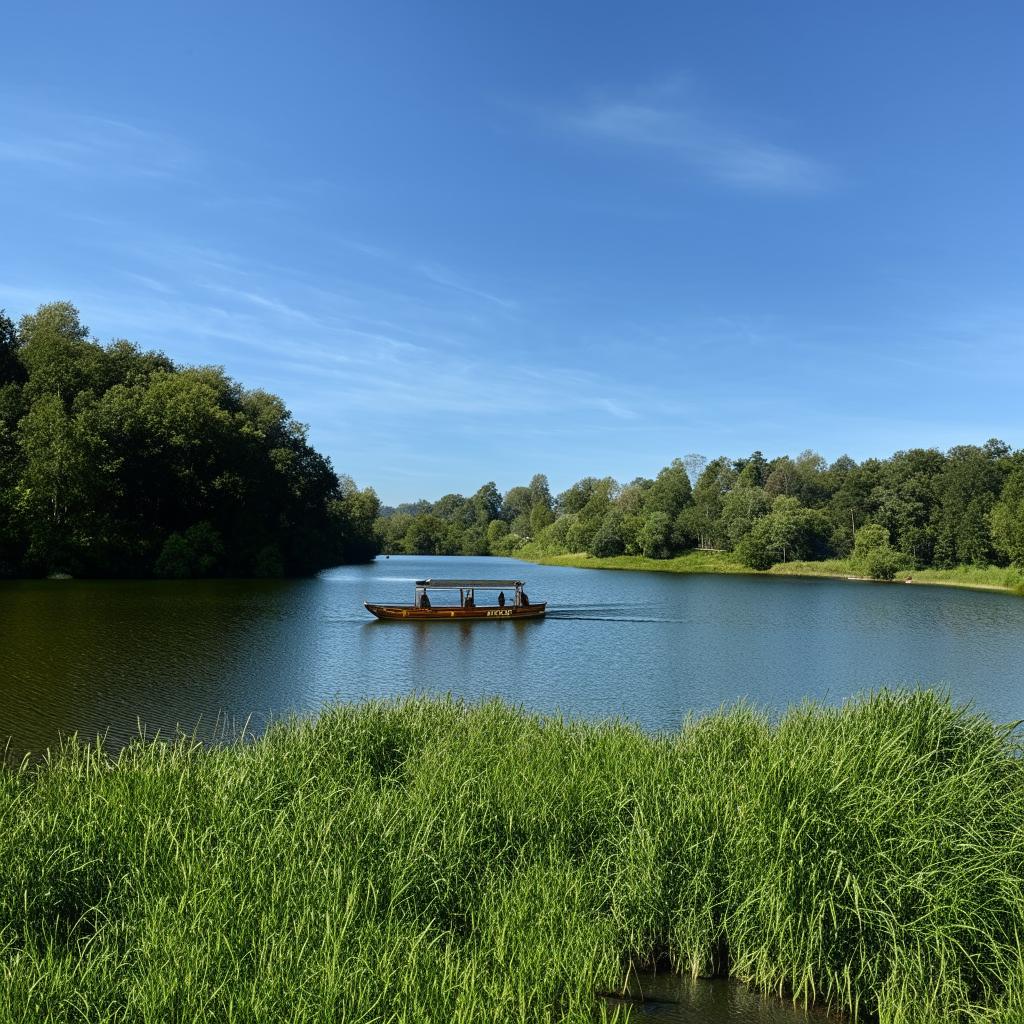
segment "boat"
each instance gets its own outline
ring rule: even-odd
[[[521,580],[439,579],[416,580],[413,604],[381,604],[364,602],[364,606],[378,619],[420,621],[432,620],[457,621],[488,619],[535,619],[545,615],[546,602],[536,603],[529,601]],[[497,592],[492,600],[478,604],[475,597],[478,590],[486,593]],[[431,600],[431,592],[440,592],[444,596],[452,595],[447,604]],[[458,592],[458,603],[454,603],[454,592]],[[506,590],[512,593],[510,599],[505,597]]]

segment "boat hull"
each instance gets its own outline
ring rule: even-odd
[[[503,608],[492,606],[474,607],[468,608],[457,606],[422,608],[409,605],[383,605],[364,602],[365,607],[380,620],[411,621],[456,621],[481,620],[534,619],[545,615],[546,603],[531,604],[526,606],[508,606]]]

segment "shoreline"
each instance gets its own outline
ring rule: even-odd
[[[846,560],[835,559],[811,562],[780,563],[765,571],[755,570],[741,564],[728,552],[693,551],[668,559],[657,559],[628,555],[601,558],[584,553],[549,555],[531,553],[526,548],[512,557],[535,564],[589,569],[672,573],[687,575],[732,575],[822,578],[864,583],[939,586],[1003,593],[1013,596],[1024,596],[1024,575],[1019,575],[1020,582],[1010,582],[1015,570],[995,567],[973,570],[968,566],[966,572],[974,571],[990,575],[1002,574],[1009,581],[1003,584],[983,579],[965,579],[956,577],[966,571],[962,568],[949,570],[931,569],[911,571],[908,578],[883,580],[857,575]]]

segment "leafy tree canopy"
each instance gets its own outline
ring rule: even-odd
[[[0,310],[0,575],[27,575],[60,572],[89,576],[180,576],[305,574],[342,561],[371,559],[377,550],[374,527],[380,505],[372,490],[360,490],[308,444],[305,426],[296,422],[278,397],[261,390],[247,390],[216,367],[179,367],[160,352],[144,352],[123,338],[104,346],[91,339],[73,304],[56,301],[22,318],[17,326]]]

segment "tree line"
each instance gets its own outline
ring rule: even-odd
[[[179,366],[161,352],[145,351],[123,339],[103,346],[91,338],[73,304],[55,301],[14,322],[0,310],[0,576],[46,575],[164,577],[298,575],[342,562],[370,560],[378,551],[374,527],[380,504],[372,489],[360,490],[309,445],[305,426],[295,421],[279,397],[262,390],[244,388],[215,366]]]
[[[661,560],[695,549],[731,551],[750,568],[766,569],[779,562],[847,558],[865,574],[886,579],[911,568],[949,568],[960,564],[1024,566],[1024,453],[994,439],[981,446],[961,445],[944,452],[932,448],[901,451],[886,459],[871,458],[859,463],[844,455],[830,464],[814,451],[768,459],[759,451],[742,459],[690,457],[674,460],[652,479],[640,477],[623,486],[611,478],[586,477],[553,498],[543,474],[502,496],[490,482],[469,499],[453,493],[433,503],[424,501],[382,510],[376,532],[385,551],[440,554],[588,553],[595,556],[638,555]]]

